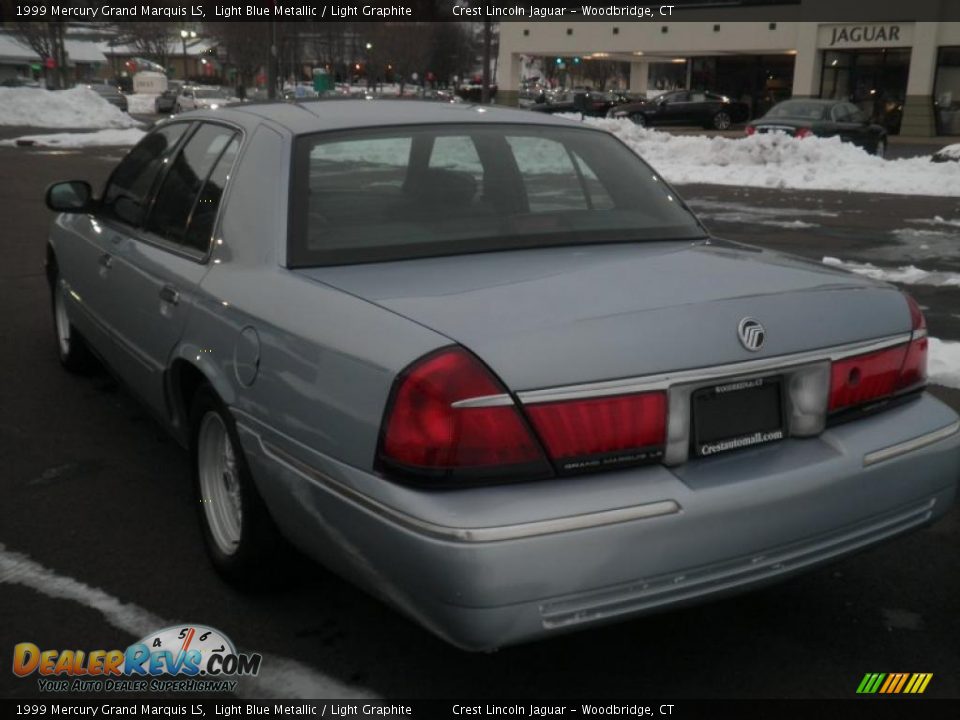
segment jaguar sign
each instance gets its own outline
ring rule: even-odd
[[[912,44],[912,24],[906,23],[869,23],[864,24],[824,25],[819,28],[818,44],[822,48],[898,47],[908,46]]]

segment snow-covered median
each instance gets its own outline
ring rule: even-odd
[[[944,196],[960,196],[960,163],[930,163],[930,156],[906,159],[886,160],[868,154],[860,148],[835,138],[799,138],[770,134],[738,138],[710,137],[699,135],[677,135],[637,126],[628,120],[587,118],[583,121],[610,131],[638,153],[669,181],[678,184],[702,183],[739,186]]]
[[[0,125],[16,125],[49,128],[129,128],[138,126],[139,122],[105,100],[95,92],[85,87],[76,87],[68,90],[55,91],[33,88],[0,88]]]
[[[0,142],[0,146],[8,146],[25,145],[33,147],[76,148],[103,146],[133,146],[145,135],[144,131],[134,128],[120,130],[109,129],[92,132],[66,133],[56,133],[24,136],[14,139]]]

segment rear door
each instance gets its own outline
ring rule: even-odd
[[[672,125],[679,125],[688,124],[691,120],[691,112],[690,93],[686,91],[678,91],[666,94],[663,99],[660,105],[660,111],[657,117],[657,122]]]
[[[196,288],[206,272],[221,197],[240,145],[240,132],[231,126],[210,123],[197,123],[161,177],[142,226],[118,256],[114,266],[118,298],[125,304],[125,312],[119,313],[116,331],[126,352],[126,372],[134,389],[160,415],[166,411],[162,377],[170,355],[182,333],[187,316],[195,301]]]

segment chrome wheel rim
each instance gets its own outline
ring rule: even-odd
[[[718,113],[714,119],[714,124],[717,130],[725,130],[729,128],[731,124],[730,116],[725,113]]]
[[[242,506],[240,481],[235,452],[224,422],[218,413],[209,410],[202,418],[199,432],[197,458],[200,489],[205,518],[212,538],[218,549],[226,555],[233,555],[239,546],[242,528]]]
[[[59,287],[54,290],[54,309],[55,325],[59,351],[62,357],[67,357],[70,351],[71,333],[69,319],[68,319],[62,294],[62,290]]]

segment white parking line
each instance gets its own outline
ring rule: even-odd
[[[109,624],[139,639],[155,630],[176,624],[160,617],[132,603],[126,603],[98,588],[92,587],[71,577],[60,575],[32,560],[27,555],[9,550],[0,542],[0,583],[21,585],[52,598],[72,601],[100,612]],[[346,684],[312,669],[297,661],[280,656],[264,654],[259,676],[239,679],[236,695],[243,698],[298,699],[343,698],[372,698],[377,697],[367,689]]]

